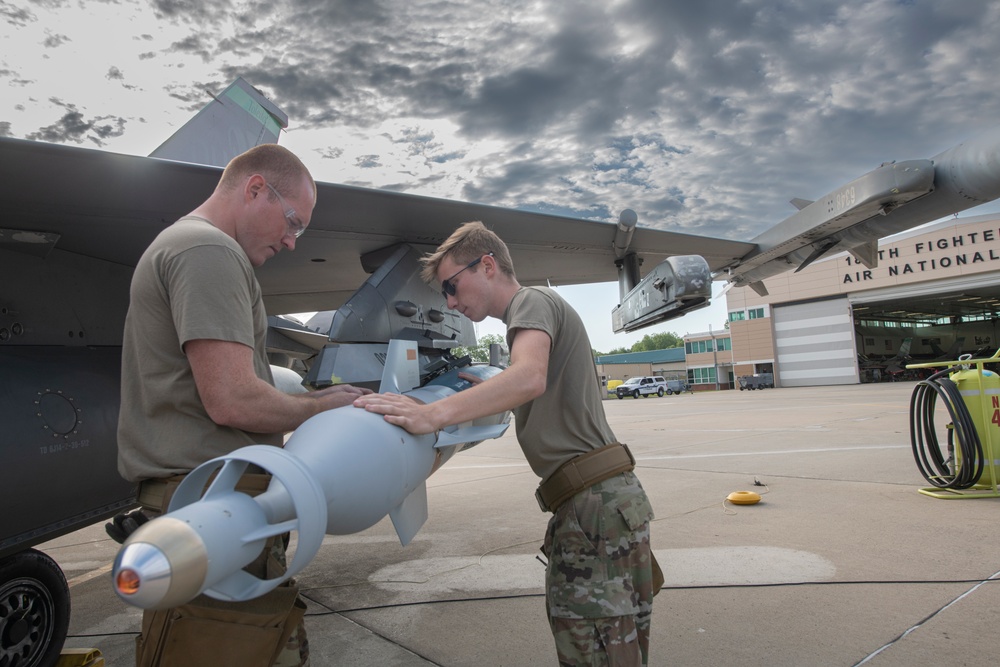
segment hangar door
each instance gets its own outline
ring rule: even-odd
[[[777,360],[778,385],[784,387],[847,384],[855,384],[859,382],[853,320],[847,297],[807,303],[774,307],[773,314],[774,337]]]

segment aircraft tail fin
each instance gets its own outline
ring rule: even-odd
[[[426,483],[422,483],[411,492],[398,506],[391,510],[389,514],[402,546],[406,546],[416,535],[428,517],[427,494]]]
[[[900,356],[905,356],[909,354],[911,349],[912,339],[911,337],[906,337],[900,347],[898,354]]]
[[[149,155],[153,157],[212,166],[224,167],[234,157],[255,146],[265,143],[277,143],[281,129],[287,128],[288,116],[242,78],[238,78],[219,95],[212,95],[212,101]]]

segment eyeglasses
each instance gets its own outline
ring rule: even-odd
[[[286,218],[288,227],[288,233],[297,239],[303,234],[306,228],[304,224],[300,221],[294,208],[290,206],[278,191],[269,183],[265,183],[270,190],[276,195],[281,205],[285,209],[284,214]]]
[[[460,274],[466,270],[471,268],[479,264],[485,256],[493,257],[495,255],[491,252],[472,261],[449,278],[442,281],[442,293],[446,298],[449,296],[455,296],[456,292],[456,286],[452,281]]]

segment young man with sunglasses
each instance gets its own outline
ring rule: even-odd
[[[418,435],[483,416],[513,410],[518,441],[533,471],[543,480],[536,494],[543,511],[553,511],[542,548],[547,555],[546,604],[560,665],[646,665],[653,595],[662,583],[654,583],[656,568],[649,541],[650,504],[633,471],[634,460],[626,447],[618,443],[605,417],[589,339],[577,313],[552,289],[519,285],[507,246],[479,221],[463,224],[435,252],[424,258],[423,278],[429,282],[440,281],[447,305],[476,322],[492,316],[506,323],[511,365],[499,375],[443,400],[424,405],[398,394],[375,394],[357,399],[353,405],[384,415],[386,420]]]
[[[253,270],[284,249],[292,250],[310,222],[316,199],[316,184],[301,161],[284,147],[265,143],[231,160],[212,195],[196,209],[161,232],[141,257],[133,276],[123,342],[121,406],[118,431],[119,469],[124,478],[139,484],[138,499],[144,513],[137,520],[164,512],[180,479],[201,463],[251,444],[283,445],[283,435],[319,412],[346,405],[369,391],[345,385],[293,396],[275,389],[265,347],[267,324],[261,289]],[[137,643],[137,665],[307,664],[308,651],[295,591],[280,587],[267,596],[244,603],[222,603],[202,597],[178,609],[144,612],[142,634]],[[272,578],[283,566],[284,544],[271,540],[258,560],[249,567],[257,577]],[[245,475],[239,487],[250,493],[263,491],[268,481],[265,475]],[[274,618],[269,627],[259,627],[264,614]]]

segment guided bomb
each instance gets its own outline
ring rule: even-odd
[[[141,526],[123,545],[115,560],[112,574],[115,591],[128,604],[147,609],[162,609],[184,604],[202,593],[220,600],[246,600],[263,595],[303,569],[319,550],[324,534],[349,534],[368,528],[389,514],[403,546],[411,541],[427,518],[426,479],[455,453],[484,439],[499,437],[507,429],[509,413],[491,416],[433,434],[413,435],[385,421],[381,415],[348,406],[318,414],[299,427],[283,448],[260,445],[247,447],[199,466],[186,477],[172,497],[168,513]],[[427,404],[472,386],[457,375],[461,371],[487,380],[502,370],[492,366],[471,366],[453,369],[419,388],[409,389],[419,381],[415,342],[391,341],[381,390],[400,392]],[[258,556],[268,538],[297,530],[299,543],[283,577],[263,580],[241,570]],[[236,484],[250,465],[258,466],[273,475],[268,489],[255,498],[236,490]]]

